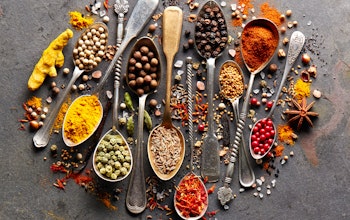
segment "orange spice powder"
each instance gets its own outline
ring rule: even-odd
[[[260,7],[261,17],[263,17],[270,20],[276,24],[276,26],[280,26],[282,24],[281,17],[281,13],[275,8],[269,5],[269,3],[265,2]]]
[[[247,15],[249,14],[249,10],[253,8],[254,7],[252,3],[252,0],[238,0],[237,6],[241,6],[243,8],[243,12],[240,13]],[[241,17],[237,17],[232,20],[232,25],[235,27],[243,26],[242,25],[243,22]]]
[[[278,131],[278,140],[285,143],[290,145],[294,145],[293,133],[293,129],[288,125],[278,125],[277,129]]]
[[[276,146],[274,150],[275,152],[274,156],[277,157],[283,156],[282,155],[284,150],[284,146],[283,145],[279,145],[277,146]]]

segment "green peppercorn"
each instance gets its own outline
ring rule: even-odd
[[[151,131],[152,129],[152,120],[149,114],[145,109],[144,111],[144,122],[148,130]]]
[[[127,92],[125,92],[124,95],[125,102],[126,106],[130,111],[134,111],[135,110],[133,106],[131,95]]]
[[[130,116],[127,121],[127,125],[126,126],[128,135],[131,136],[133,136],[134,132],[134,123],[133,116]]]

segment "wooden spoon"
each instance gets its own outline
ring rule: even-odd
[[[166,76],[166,89],[165,110],[162,123],[153,129],[150,135],[148,143],[148,155],[151,166],[156,175],[162,180],[169,180],[177,173],[180,168],[184,158],[185,152],[185,146],[183,134],[172,124],[170,103],[171,93],[172,68],[175,55],[178,51],[181,35],[183,15],[182,10],[178,7],[174,6],[170,6],[164,10],[163,17],[163,39],[162,43],[163,45],[163,51],[165,55],[167,61]],[[171,131],[171,130],[175,130],[177,135],[179,139],[179,143],[176,143],[176,147],[180,147],[179,155],[176,155],[177,158],[170,158],[173,160],[177,160],[177,162],[172,169],[168,172],[161,172],[155,161],[156,161],[154,150],[156,146],[151,142],[155,136],[161,129],[167,133]]]

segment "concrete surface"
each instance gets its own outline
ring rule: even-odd
[[[222,179],[217,184],[215,193],[210,196],[209,211],[220,209],[215,219],[349,219],[350,213],[349,161],[350,155],[349,145],[350,127],[348,120],[350,71],[349,67],[350,3],[345,0],[328,1],[324,0],[314,0],[274,1],[267,1],[282,12],[289,8],[293,10],[292,20],[298,20],[298,30],[303,32],[307,38],[315,37],[320,55],[312,55],[313,61],[318,67],[318,75],[312,84],[312,89],[320,89],[324,95],[317,101],[313,110],[320,113],[313,129],[298,133],[299,137],[295,145],[286,147],[285,154],[292,150],[296,154],[282,167],[277,159],[275,163],[280,170],[279,177],[270,176],[254,163],[256,177],[266,176],[266,181],[263,185],[264,198],[262,200],[253,196],[257,189],[248,189],[240,194],[237,171],[232,184],[237,197],[230,205],[230,209],[226,212],[221,208],[216,198],[216,191],[222,184]],[[119,201],[112,200],[112,204],[119,208],[115,212],[104,206],[98,198],[77,185],[72,180],[68,181],[65,191],[56,188],[51,184],[62,175],[52,173],[49,168],[50,164],[58,159],[50,157],[49,147],[37,151],[33,146],[32,139],[34,132],[19,130],[18,119],[23,117],[22,103],[33,95],[45,98],[50,95],[49,84],[53,79],[47,79],[43,87],[36,92],[28,92],[27,81],[42,52],[57,35],[70,26],[68,12],[75,10],[85,12],[84,6],[94,1],[56,0],[38,0],[16,1],[2,0],[0,4],[0,66],[1,78],[0,97],[1,125],[0,169],[1,173],[0,210],[0,219],[146,219],[146,215],[153,215],[153,219],[179,219],[175,212],[168,217],[165,211],[156,210],[152,212],[148,209],[139,215],[132,215],[125,210],[125,196],[128,179],[109,188],[117,187],[122,189]],[[74,30],[75,36],[64,50],[66,67],[73,69],[71,58],[72,46],[81,32]],[[188,163],[188,156],[181,170],[172,180],[166,183],[160,182],[160,188],[168,189],[179,181],[187,171],[185,167]],[[110,30],[110,45],[114,42],[116,17],[112,9],[108,12],[111,20],[108,25]],[[175,59],[185,60],[186,56],[191,55],[198,61],[202,60],[193,49],[184,54],[180,52]],[[266,185],[276,178],[277,183],[270,196],[266,196]],[[60,68],[59,75],[55,80],[59,85],[68,83],[69,77],[64,77]],[[50,144],[64,145],[60,135],[55,135],[50,139]],[[183,8],[185,18],[189,14],[187,4],[179,0],[179,5]],[[172,192],[163,204],[173,208]],[[153,175],[145,156],[146,176]],[[193,28],[192,24],[185,20],[183,30]],[[160,92],[152,96],[160,101],[165,93]],[[160,1],[157,13],[162,12],[164,8],[163,1]],[[217,67],[228,57],[225,55],[217,60]],[[226,19],[230,19],[230,8],[225,7]],[[229,25],[231,35],[236,36],[235,30]],[[110,129],[110,120],[106,123],[105,130]],[[256,0],[254,4],[257,8],[261,1]],[[135,107],[138,100],[133,95]],[[146,35],[146,28],[139,36]],[[106,64],[101,64],[100,69],[106,68]],[[249,76],[244,68],[246,81]],[[158,89],[164,92],[164,84]],[[159,118],[154,121],[155,125],[160,122]],[[136,2],[130,0],[131,7]],[[112,81],[107,89],[112,89]],[[226,169],[222,166],[222,176]],[[231,4],[237,1],[226,1]],[[287,36],[292,32],[288,30]],[[183,36],[182,43],[186,41]]]

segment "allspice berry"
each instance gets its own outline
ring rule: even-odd
[[[306,65],[310,63],[311,59],[309,55],[307,53],[303,53],[305,54],[302,54],[302,58],[300,59],[302,59],[302,63]]]
[[[154,24],[150,24],[149,27],[149,32],[152,33],[156,30],[156,25]]]
[[[275,63],[271,63],[273,64],[270,64],[269,68],[269,72],[271,73],[275,73],[277,71],[278,67]]]

